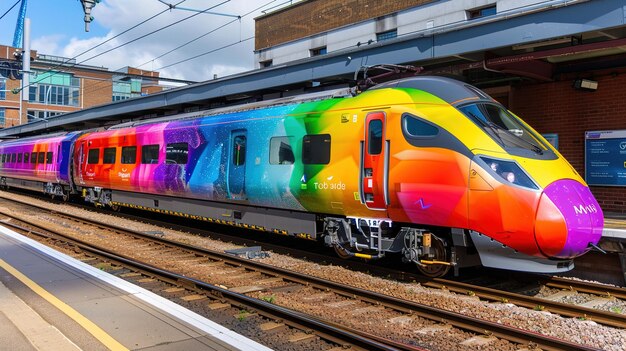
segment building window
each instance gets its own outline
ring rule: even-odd
[[[39,72],[30,77],[32,84],[29,88],[29,102],[40,103],[50,105],[75,106],[79,106],[80,83],[80,79],[74,77],[69,74],[56,72]]]
[[[303,137],[302,154],[302,160],[303,164],[328,164],[330,161],[331,134],[321,134],[319,135],[306,135]]]
[[[315,56],[326,55],[327,53],[327,47],[325,46],[323,47],[321,47],[313,49],[310,50],[310,55],[311,57]]]
[[[32,110],[28,110],[27,113],[27,119],[28,123],[39,120],[44,120],[48,118],[62,114],[63,112],[50,111]]]
[[[263,61],[260,61],[259,64],[261,68],[265,68],[270,67],[272,66],[273,60],[267,60]]]
[[[475,19],[493,15],[495,15],[497,11],[496,10],[496,5],[492,5],[494,6],[485,7],[477,9],[469,10],[467,11],[468,15],[468,19]]]
[[[141,91],[142,81],[139,79],[130,79],[130,81],[114,81],[112,85],[112,101],[119,101],[141,96]]]
[[[6,108],[0,108],[0,127],[4,127],[6,122],[5,119]]]
[[[397,29],[393,29],[395,30],[391,30],[379,33],[376,34],[378,42],[395,38],[397,37]]]
[[[5,93],[6,87],[6,79],[1,77],[0,78],[0,100],[5,100],[6,98],[6,91]]]

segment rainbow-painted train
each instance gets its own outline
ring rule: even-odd
[[[457,268],[477,264],[504,269],[539,272],[561,272],[573,268],[572,259],[587,252],[599,242],[604,224],[602,210],[579,174],[542,136],[483,92],[472,86],[449,78],[421,76],[386,82],[355,96],[345,89],[117,125],[112,128],[27,138],[0,143],[0,186],[27,188],[62,197],[82,196],[86,201],[115,208],[124,206],[326,242],[342,256],[374,259],[393,254],[415,264],[426,275],[439,276]]]

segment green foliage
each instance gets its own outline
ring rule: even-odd
[[[244,309],[242,309],[237,316],[237,319],[241,322],[243,322],[247,317],[249,313],[249,312]]]
[[[261,300],[274,304],[275,302],[275,294],[274,296],[273,294],[269,296],[265,296],[261,297]]]

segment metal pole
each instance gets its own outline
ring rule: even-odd
[[[23,59],[22,68],[21,93],[19,115],[19,124],[22,125],[23,101],[28,101],[29,97],[29,88],[30,66],[30,19],[25,17],[24,24],[23,46],[23,50],[22,59]]]

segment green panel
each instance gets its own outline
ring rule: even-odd
[[[112,88],[114,93],[123,93],[130,94],[131,92],[131,84],[124,82],[114,82],[113,84],[113,88]]]
[[[36,75],[31,74],[31,84],[37,83],[41,84],[45,84],[67,86],[71,86],[71,80],[72,76],[70,74],[54,72],[43,72],[35,74]]]
[[[136,93],[140,93],[141,91],[141,80],[136,79],[132,79],[131,82],[131,91]]]

